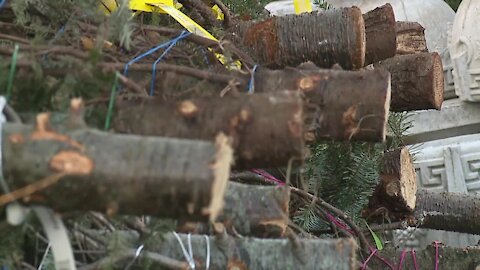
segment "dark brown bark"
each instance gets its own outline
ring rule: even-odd
[[[288,66],[295,66],[309,60],[320,66],[328,68],[337,63],[346,69],[359,68],[363,66],[365,61],[365,25],[360,9],[356,7],[349,7],[298,15],[290,15],[278,17],[273,17],[257,23],[239,24],[230,30],[234,33],[230,38],[243,44],[245,48],[258,63],[267,67],[278,68]]]
[[[363,16],[365,22],[366,40],[366,47],[365,66],[394,56],[396,51],[396,47],[397,39],[395,26],[396,24],[394,12],[392,6],[388,3],[384,5],[366,13]]]
[[[428,52],[424,31],[425,30],[419,23],[415,22],[410,22],[400,21],[396,22],[397,44],[396,54],[400,55],[405,54],[414,54],[419,53]]]
[[[379,209],[384,208],[388,211],[389,218],[395,217],[395,219],[403,218],[412,213],[415,208],[417,187],[416,175],[411,155],[406,147],[397,149],[386,152],[382,161],[382,168],[380,172],[380,182],[376,188],[369,202],[368,208],[364,213],[365,216],[383,214]]]
[[[480,234],[480,198],[472,194],[441,192],[420,191],[417,195],[416,209],[414,214],[418,222],[420,222],[420,227],[425,228],[475,234]]]
[[[117,132],[143,135],[206,140],[213,140],[218,132],[223,132],[233,138],[235,153],[235,168],[260,168],[286,166],[292,158],[303,159],[303,103],[298,93],[286,91],[272,94],[260,94],[256,95],[240,94],[238,96],[197,98],[164,104],[158,99],[139,99],[120,102],[117,106],[117,112],[112,125]]]
[[[98,211],[110,214],[143,215],[177,218],[195,221],[206,221],[215,219],[223,206],[224,193],[227,186],[230,164],[234,158],[226,136],[219,135],[215,144],[211,142],[119,135],[83,128],[72,130],[54,130],[49,126],[47,114],[40,114],[37,118],[37,125],[7,124],[3,125],[3,172],[12,193],[0,197],[1,204],[7,203],[13,194],[21,198],[21,202],[28,204],[44,204],[60,212],[83,211]]]
[[[434,243],[423,250],[416,250],[415,253],[416,264],[419,268],[416,268],[411,251],[406,251],[401,267],[398,267],[403,252],[396,249],[385,249],[378,252],[378,255],[388,260],[395,268],[393,269],[435,269],[435,262],[438,261],[438,269],[463,269],[476,270],[480,264],[480,247],[469,247],[459,248],[447,247],[441,244],[438,244],[438,257],[436,248]],[[374,258],[368,263],[369,269],[389,269],[386,265],[379,260]]]
[[[441,59],[438,53],[418,53],[420,54],[399,55],[389,59],[373,64],[376,69],[380,68],[388,70],[392,75],[392,97],[396,97],[391,102],[392,111],[402,111],[432,109],[440,109],[444,99],[444,89],[443,68]]]
[[[255,77],[255,91],[262,92],[272,92],[280,90],[287,90],[299,92],[303,94],[307,103],[306,113],[308,117],[306,121],[306,134],[305,138],[307,142],[313,142],[321,140],[352,140],[381,142],[385,140],[386,124],[390,106],[390,76],[388,72],[382,71],[347,71],[332,69],[319,69],[313,65],[304,64],[298,68],[287,68],[283,70],[273,70],[258,68]]]
[[[225,206],[215,222],[223,223],[228,231],[237,233],[241,235],[258,237],[263,238],[272,238],[283,237],[289,224],[289,213],[288,208],[290,197],[290,190],[287,188],[268,186],[249,185],[232,182],[231,181],[225,195]],[[181,224],[182,232],[191,232],[199,234],[210,234],[207,224],[191,223]]]

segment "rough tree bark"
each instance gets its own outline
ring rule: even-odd
[[[365,66],[394,56],[396,51],[397,36],[395,28],[396,24],[394,12],[392,6],[388,3],[384,5],[366,13],[363,16],[365,24],[366,38],[366,45]]]
[[[396,23],[397,45],[396,53],[397,55],[421,53],[428,52],[424,31],[425,30],[418,22],[412,22],[400,21]]]
[[[290,198],[290,189],[271,186],[266,186],[250,185],[231,182],[225,194],[225,206],[220,215],[215,222],[222,223],[228,231],[237,233],[243,235],[264,238],[274,238],[283,237],[289,224],[289,213],[288,209]],[[181,231],[199,234],[210,234],[208,224],[202,223],[189,223],[180,224]]]
[[[231,182],[225,196],[225,207],[217,221],[223,223],[227,228],[233,227],[239,234],[260,237],[280,237],[284,235],[289,224],[289,211],[290,191],[288,188],[265,186],[248,185]]]
[[[36,127],[22,124],[4,124],[3,129],[3,172],[12,193],[0,197],[1,205],[9,201],[13,195],[18,195],[25,204],[44,204],[59,212],[92,210],[112,214],[150,215],[162,217],[181,218],[194,221],[202,221],[215,220],[222,208],[233,156],[228,137],[219,134],[215,143],[199,141],[120,135],[112,134],[84,128],[56,131],[51,128],[48,121],[48,114],[39,114]]]
[[[288,68],[281,70],[273,70],[258,68],[255,77],[255,92],[272,92],[280,90],[296,91],[303,94],[307,103],[306,113],[307,117],[305,138],[307,142],[314,142],[320,140],[355,140],[381,142],[385,140],[386,126],[390,106],[390,73],[383,71],[348,71],[332,69],[319,69],[311,63],[302,65],[297,68]]]
[[[172,103],[164,104],[158,99],[139,99],[119,102],[113,124],[114,129],[118,132],[123,133],[192,139],[213,140],[218,132],[223,132],[232,137],[235,151],[235,168],[240,169],[286,166],[292,158],[303,159],[304,142],[303,137],[303,102],[298,93],[286,91],[272,94],[260,94],[256,95],[240,94],[238,96],[195,98]]]
[[[265,269],[339,269],[351,270],[356,269],[356,254],[357,248],[356,243],[352,238],[338,239],[298,239],[294,240],[288,239],[267,239],[245,238],[233,238],[226,235],[215,237],[207,237],[210,244],[210,269],[256,269],[260,270]],[[184,256],[177,240],[173,234],[167,234],[164,241],[160,242],[155,248],[157,252],[168,257],[180,260],[184,260]],[[198,267],[204,267],[206,259],[206,238],[200,235],[192,235],[191,239],[193,254]],[[186,234],[179,234],[183,243],[187,243],[188,239]]]
[[[392,96],[397,97],[392,100],[392,111],[403,111],[429,109],[440,109],[444,99],[444,87],[443,68],[441,59],[438,53],[418,53],[420,54],[400,55],[374,64],[375,69],[382,68],[388,70],[392,75]]]
[[[245,49],[259,64],[273,68],[278,68],[288,66],[295,66],[306,61],[311,61],[322,67],[329,68],[333,65],[339,63],[344,69],[361,68],[365,63],[365,24],[360,9],[356,7],[334,9],[316,13],[307,13],[299,15],[290,15],[278,17],[273,17],[257,23],[239,24],[231,29],[232,35],[228,38],[244,45]]]
[[[380,182],[376,188],[370,199],[368,207],[363,214],[367,216],[372,215],[380,214],[382,208],[388,209],[389,216],[395,215],[395,219],[401,219],[412,213],[415,208],[417,188],[416,175],[411,155],[406,147],[396,149],[386,152],[382,161],[382,167],[380,173]]]
[[[414,215],[420,224],[420,227],[425,228],[475,234],[480,234],[480,204],[480,198],[474,195],[461,193],[437,192],[420,191],[417,195],[416,209],[415,210]]]
[[[435,245],[431,245],[423,250],[415,250],[415,256],[416,266],[413,259],[412,251],[406,251],[406,254],[402,256],[403,252],[396,249],[385,249],[377,253],[382,257],[386,258],[394,265],[396,265],[395,269],[466,269],[476,270],[480,265],[480,247],[471,247],[459,248],[447,247],[439,243],[438,248],[438,256],[436,256],[437,252]],[[368,265],[370,269],[389,269],[386,265],[379,260],[373,258]],[[435,263],[438,259],[438,264],[437,268],[435,267]],[[402,258],[403,257],[402,265],[398,267]]]

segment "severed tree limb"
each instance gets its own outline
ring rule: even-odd
[[[194,98],[172,103],[164,103],[158,99],[140,99],[123,101],[117,104],[117,112],[113,122],[113,127],[117,132],[153,136],[158,136],[193,139],[213,140],[218,132],[223,132],[233,138],[235,153],[235,168],[261,168],[281,166],[286,166],[291,158],[303,158],[303,103],[298,93],[285,91],[271,94],[259,94],[254,95],[242,94],[235,97],[231,96],[222,98],[218,97]]]
[[[381,142],[385,140],[386,126],[390,105],[390,73],[383,71],[348,71],[333,69],[319,69],[311,63],[307,63],[295,68],[288,68],[281,70],[273,70],[258,68],[255,74],[255,92],[274,92],[280,89],[300,92],[305,96],[307,117],[305,138],[308,143],[323,140],[355,140]]]
[[[473,269],[471,270],[477,269],[480,265],[480,249],[478,246],[472,247],[464,247],[460,248],[448,247],[438,243],[438,252],[434,243],[422,250],[417,250],[413,251],[409,250],[400,251],[396,249],[387,248],[378,252],[379,255],[386,258],[394,265],[396,265],[395,269]],[[378,260],[372,260],[368,264],[369,269],[388,269],[385,264]],[[415,262],[413,259],[415,255]],[[434,265],[438,262],[437,266]]]
[[[380,173],[380,181],[370,199],[368,208],[364,210],[362,214],[369,217],[381,214],[386,214],[377,210],[384,208],[388,211],[389,218],[401,219],[411,214],[415,208],[417,188],[417,183],[415,171],[411,155],[406,147],[396,149],[386,152],[382,161],[382,167]]]
[[[3,128],[3,144],[4,174],[11,191],[34,184],[39,179],[60,173],[66,174],[53,185],[47,186],[20,199],[23,204],[44,204],[59,212],[78,211],[93,211],[131,215],[148,215],[164,217],[182,218],[194,221],[215,220],[223,206],[224,193],[227,186],[232,154],[229,139],[221,133],[217,138],[215,144],[210,142],[120,135],[115,135],[86,128],[55,130],[51,127],[48,120],[48,114],[39,114],[36,127],[19,124],[5,124]]]
[[[340,239],[297,239],[296,243],[288,239],[267,239],[245,238],[235,238],[225,235],[222,237],[208,237],[210,248],[210,269],[256,269],[260,270],[275,269],[339,269],[344,270],[356,269],[357,247],[354,240],[350,238]],[[174,235],[167,234],[164,241],[160,242],[155,248],[156,252],[168,257],[179,260],[183,260],[184,256],[181,250],[180,245]],[[197,267],[204,267],[206,259],[206,240],[204,236],[198,235],[192,235],[191,240],[192,248],[195,261]],[[188,239],[187,235],[179,234],[180,238],[183,243],[187,243]]]
[[[419,223],[419,227],[433,229],[475,234],[480,234],[480,213],[478,209],[480,208],[480,198],[472,194],[442,192],[420,191],[417,195],[417,205],[414,214],[414,216]]]
[[[366,40],[366,45],[365,66],[394,56],[396,51],[396,47],[397,41],[395,15],[392,6],[388,3],[364,14],[363,17],[365,22]]]
[[[289,214],[290,190],[287,188],[267,186],[262,186],[246,185],[232,182],[226,192],[225,197],[225,206],[217,221],[223,223],[227,228],[233,226],[238,233],[245,235],[260,237],[280,237],[284,235],[289,223]]]
[[[284,237],[289,223],[289,214],[290,190],[286,188],[271,186],[267,186],[249,185],[231,182],[225,194],[225,207],[215,222],[223,224],[228,231],[235,232],[241,235],[252,236],[262,238]],[[199,234],[209,234],[209,229],[203,224],[193,223],[185,223],[180,226],[184,232],[193,232]]]
[[[420,25],[419,23],[415,22],[398,21],[396,24],[397,44],[396,55],[411,54],[428,52],[425,36],[425,28]]]
[[[277,68],[288,66],[295,66],[309,60],[320,66],[328,68],[337,63],[346,69],[359,68],[363,66],[365,61],[365,25],[360,9],[356,7],[328,10],[316,13],[306,13],[299,15],[290,15],[278,17],[273,17],[257,23],[239,24],[229,30],[233,33],[228,38],[244,45],[245,50],[260,64],[268,67]]]
[[[440,109],[444,99],[444,83],[442,62],[438,53],[418,53],[420,54],[400,55],[374,64],[375,69],[387,69],[392,75],[392,96],[397,97],[392,100],[392,111],[402,111],[432,109]]]

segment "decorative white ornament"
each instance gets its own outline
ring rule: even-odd
[[[449,48],[453,66],[453,77],[455,85],[455,91],[462,101],[480,102],[480,36],[478,32],[478,22],[480,19],[480,2],[473,0],[464,0],[461,3],[456,14]]]

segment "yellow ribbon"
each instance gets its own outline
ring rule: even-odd
[[[294,0],[294,5],[295,13],[298,14],[304,13],[307,12],[312,12],[312,6],[310,0]]]
[[[129,4],[129,8],[133,10],[149,12],[157,12],[166,13],[173,18],[179,23],[186,29],[190,32],[203,37],[216,41],[218,41],[217,39],[201,26],[194,21],[189,17],[179,10],[173,0],[131,0]],[[102,0],[103,6],[107,13],[112,11],[117,8],[115,0]],[[227,62],[224,55],[215,52],[216,58],[223,64],[226,66]],[[232,69],[241,69],[241,65],[240,61],[236,61],[230,64],[227,68]],[[220,15],[217,12],[217,19]],[[209,48],[210,52],[212,50]],[[221,15],[223,16],[223,12]]]

